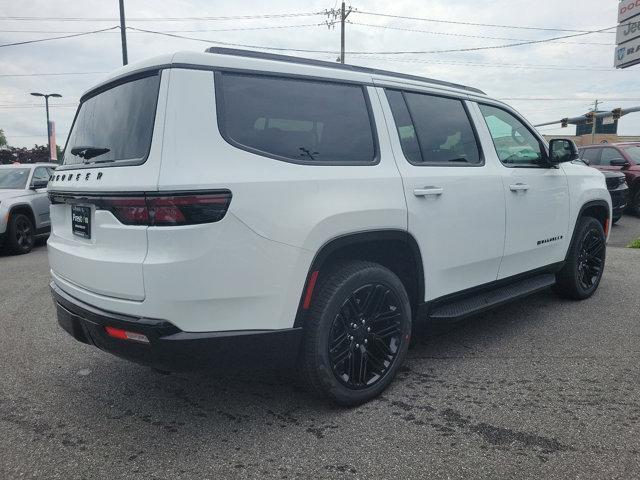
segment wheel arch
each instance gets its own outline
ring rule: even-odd
[[[586,202],[580,209],[575,221],[571,239],[565,257],[565,262],[571,250],[571,247],[574,243],[579,220],[583,217],[590,217],[594,218],[600,222],[606,233],[609,227],[608,222],[610,218],[609,215],[609,204],[604,200],[591,200],[593,201]]]
[[[7,220],[9,221],[12,216],[17,213],[21,213],[27,215],[30,219],[33,225],[33,228],[36,228],[36,220],[34,215],[33,210],[29,204],[25,203],[21,203],[11,206],[10,208]]]
[[[387,229],[352,233],[339,236],[327,241],[316,253],[307,273],[295,320],[294,327],[303,327],[306,312],[305,303],[312,302],[315,289],[316,282],[321,283],[323,273],[327,271],[332,264],[342,259],[353,259],[368,260],[382,265],[389,269],[399,277],[407,290],[415,317],[417,310],[417,306],[424,302],[425,280],[422,258],[419,246],[413,235],[404,230]]]

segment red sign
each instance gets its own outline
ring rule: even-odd
[[[50,120],[49,125],[49,130],[50,134],[49,141],[49,145],[51,146],[51,150],[50,154],[51,160],[57,161],[57,152],[55,134],[55,122]]]

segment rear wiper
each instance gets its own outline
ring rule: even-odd
[[[109,152],[110,150],[109,148],[89,146],[79,146],[71,148],[71,155],[78,156],[86,160],[102,155]]]
[[[448,160],[450,162],[463,162],[468,163],[468,161],[466,157],[459,157],[455,158]]]
[[[319,155],[319,152],[312,152],[308,149],[304,147],[299,147],[299,150],[302,151],[301,156],[306,156],[310,158],[308,159],[315,160],[315,155]]]

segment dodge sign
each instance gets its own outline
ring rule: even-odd
[[[615,68],[626,68],[640,63],[640,0],[621,0],[618,5],[618,20],[619,24],[617,30],[616,41],[617,45],[615,50],[614,59],[614,64]]]
[[[640,14],[640,0],[623,0],[619,2],[618,13],[618,22],[621,23],[630,18],[636,15]]]

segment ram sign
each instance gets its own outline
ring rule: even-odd
[[[626,68],[640,63],[640,0],[620,0],[618,8],[618,23],[616,41],[617,45],[615,50],[614,65],[617,68]]]

